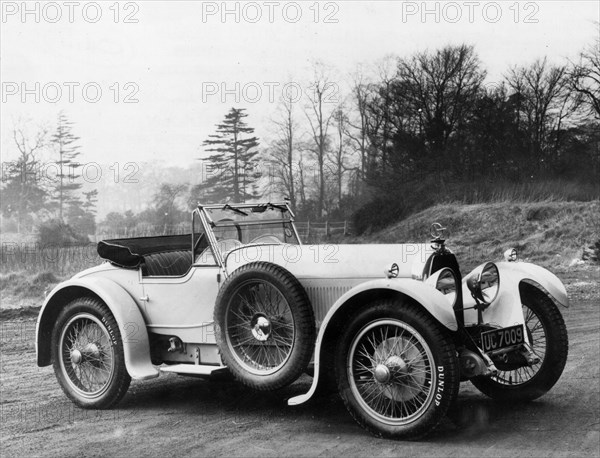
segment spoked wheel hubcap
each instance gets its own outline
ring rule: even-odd
[[[234,293],[227,309],[225,321],[227,329],[227,344],[237,362],[252,374],[265,375],[274,373],[284,366],[292,352],[295,335],[294,320],[289,303],[277,287],[267,281],[253,280],[242,284]]]
[[[374,419],[393,426],[405,425],[419,418],[427,409],[433,400],[436,377],[432,352],[423,337],[413,328],[404,322],[396,320],[379,320],[366,325],[353,340],[348,355],[347,367],[350,388],[365,412]]]
[[[74,391],[84,398],[95,398],[101,395],[108,389],[115,370],[115,351],[111,343],[111,339],[106,328],[98,318],[88,313],[83,313],[72,317],[63,328],[60,338],[60,349],[59,356],[61,369],[67,381]]]
[[[250,323],[252,330],[252,334],[254,338],[258,341],[267,341],[271,334],[271,323],[268,318],[261,313],[255,315],[252,319]]]

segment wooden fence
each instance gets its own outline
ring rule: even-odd
[[[340,235],[344,236],[351,235],[351,228],[348,221],[330,222],[331,221],[317,222],[305,221],[307,222],[295,222],[299,235],[303,242],[311,242],[326,239],[332,236],[338,236]]]
[[[327,221],[323,222],[301,221],[296,221],[295,224],[302,241],[306,243],[313,243],[321,240],[325,240],[333,236],[346,236],[352,234],[351,222],[347,221]],[[187,224],[182,224],[174,226],[146,226],[142,228],[138,227],[129,229],[125,228],[118,230],[97,234],[91,239],[96,242],[105,239],[152,236],[157,235],[171,235],[188,234],[191,230],[191,225]]]

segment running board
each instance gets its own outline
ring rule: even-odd
[[[173,365],[169,365],[164,367],[160,367],[161,372],[169,372],[181,374],[198,375],[203,375],[207,376],[227,369],[227,366],[206,365],[184,364],[177,364]]]

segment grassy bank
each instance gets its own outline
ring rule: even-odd
[[[386,228],[413,215],[441,204],[457,204],[461,205],[523,203],[575,202],[590,202],[600,200],[600,185],[593,183],[586,183],[570,180],[547,180],[515,183],[507,180],[484,180],[465,182],[444,181],[443,177],[430,177],[421,181],[403,183],[388,194],[381,196],[357,210],[353,217],[353,223],[356,234],[372,233]]]
[[[385,243],[424,242],[429,240],[429,228],[432,222],[438,222],[448,229],[446,237],[448,246],[457,254],[464,270],[470,269],[484,260],[499,259],[507,248],[512,247],[519,249],[521,258],[552,268],[566,268],[576,259],[581,257],[583,249],[600,238],[600,201],[580,202],[549,201],[539,202],[514,202],[480,203],[468,205],[451,203],[434,206],[409,217],[380,231],[353,239],[354,243]]]

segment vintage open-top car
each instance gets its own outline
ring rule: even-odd
[[[107,261],[58,285],[46,298],[37,322],[36,348],[38,366],[53,365],[58,380],[67,397],[84,408],[110,408],[125,395],[131,379],[150,379],[164,372],[207,377],[226,370],[242,383],[256,390],[275,390],[292,383],[305,372],[314,375],[310,391],[287,400],[293,406],[309,400],[319,386],[336,386],[352,417],[375,435],[410,439],[424,436],[436,427],[456,398],[460,382],[469,380],[484,393],[499,400],[532,400],[547,392],[558,381],[567,360],[568,344],[566,328],[558,306],[569,306],[565,288],[558,278],[540,266],[518,261],[514,250],[507,250],[504,262],[486,262],[462,278],[456,256],[446,248],[441,226],[433,225],[433,241],[424,244],[302,245],[293,221],[293,214],[286,203],[203,205],[193,210],[191,234],[100,241],[97,252]]]

